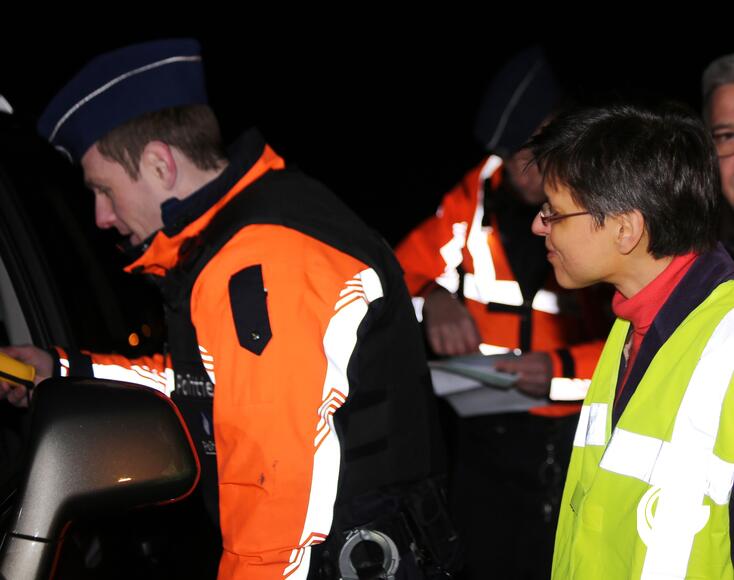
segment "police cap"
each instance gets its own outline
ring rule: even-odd
[[[42,137],[77,163],[92,145],[114,128],[143,114],[171,107],[207,103],[200,43],[193,39],[167,39],[133,45],[100,55],[88,63],[50,102],[39,120],[37,128]]]

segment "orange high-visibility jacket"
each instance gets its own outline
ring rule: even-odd
[[[501,179],[502,160],[493,154],[466,174],[462,181],[445,195],[436,213],[413,230],[397,247],[396,254],[404,270],[406,283],[419,309],[422,296],[437,284],[454,293],[461,292],[466,306],[476,324],[487,352],[521,348],[521,316],[511,308],[524,305],[531,308],[530,351],[548,351],[553,361],[555,377],[590,379],[603,346],[603,341],[581,342],[586,337],[578,331],[584,326],[580,319],[586,304],[579,304],[578,293],[565,291],[556,284],[551,273],[545,285],[533,296],[523,296],[509,263],[502,241],[496,216],[489,216],[489,225],[485,225],[484,184],[488,182],[496,189]],[[568,303],[575,305],[576,312],[568,312]],[[512,230],[503,232],[503,236],[513,236]]]
[[[432,457],[437,449],[432,413],[432,395],[419,330],[397,262],[385,243],[337,200],[328,196],[315,213],[308,201],[293,197],[280,222],[249,223],[237,231],[211,258],[197,276],[190,294],[190,313],[203,366],[211,382],[219,496],[219,510],[224,550],[219,571],[219,578],[275,579],[307,577],[311,546],[322,542],[330,532],[336,504],[382,486],[423,479],[433,471]],[[201,206],[192,205],[195,217],[172,231],[168,226],[156,234],[147,250],[127,269],[166,278],[186,252],[184,241],[195,237],[238,196],[246,196],[259,178],[283,171],[284,163],[264,142],[248,165],[234,168],[236,179],[219,193],[207,184]],[[136,382],[171,393],[176,383],[170,357],[162,355],[138,360],[88,353],[95,376]],[[241,274],[256,267],[261,276],[260,286],[243,290]],[[261,207],[281,203],[277,190],[262,190],[256,195]],[[251,329],[252,313],[263,305],[266,322]],[[289,215],[310,216],[303,228],[289,227]],[[262,297],[261,304],[251,304],[241,298],[251,290]],[[232,174],[233,160],[221,180]],[[304,197],[310,193],[304,177]]]

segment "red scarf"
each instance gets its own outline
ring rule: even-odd
[[[674,258],[662,273],[631,298],[625,298],[619,291],[615,292],[612,303],[612,309],[616,316],[631,323],[631,334],[625,346],[625,358],[627,362],[624,375],[618,386],[615,404],[624,388],[644,337],[659,311],[677,285],[691,267],[698,255],[693,252]]]

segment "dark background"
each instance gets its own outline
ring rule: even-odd
[[[79,8],[79,17],[93,20],[68,27],[75,15],[66,13],[56,26],[44,32],[32,26],[28,35],[1,36],[0,90],[23,117],[34,120],[55,91],[93,55],[134,42],[170,36],[195,36],[202,41],[212,104],[219,115],[228,141],[250,124],[257,124],[273,147],[289,161],[324,181],[393,243],[434,210],[442,194],[482,157],[472,138],[472,123],[481,94],[492,73],[506,58],[529,43],[540,40],[565,84],[583,98],[596,94],[670,96],[700,109],[699,86],[701,69],[716,55],[734,51],[734,33],[688,22],[676,27],[662,21],[638,22],[633,14],[584,14],[583,10],[565,18],[556,14],[550,19],[531,7],[518,7],[498,13],[495,7],[433,14],[425,8],[398,19],[393,12],[351,5],[350,12],[295,14],[283,7],[283,13],[235,15],[226,10],[184,16],[180,25],[130,5],[102,4],[91,10]],[[43,13],[48,25],[55,15]],[[12,28],[13,19],[6,19],[3,26]],[[29,26],[24,19],[18,29]]]

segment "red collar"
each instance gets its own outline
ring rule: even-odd
[[[644,332],[652,323],[655,317],[674,289],[693,264],[698,255],[694,253],[690,253],[675,257],[663,272],[631,298],[627,299],[618,291],[614,295],[612,303],[613,311],[617,317],[630,321],[634,330],[638,332]]]

